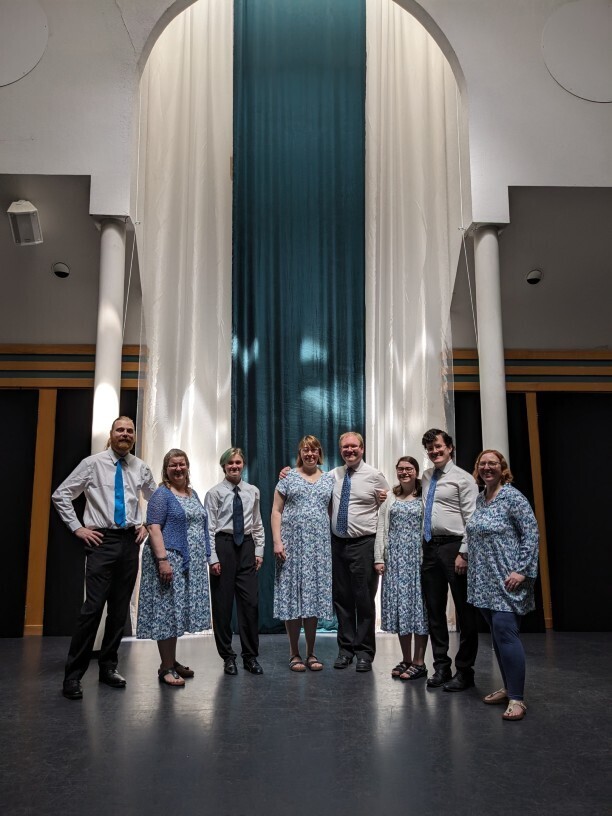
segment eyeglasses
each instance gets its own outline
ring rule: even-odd
[[[500,467],[501,469],[501,463],[497,462],[481,462],[477,465],[479,469],[483,469],[486,467],[492,468],[496,468]]]
[[[397,467],[396,470],[397,473],[416,473],[416,469],[413,467]]]

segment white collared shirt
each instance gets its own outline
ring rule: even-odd
[[[224,533],[233,534],[233,513],[234,489],[236,485],[225,478],[222,482],[210,489],[206,495],[204,505],[208,514],[211,554],[208,560],[209,564],[218,563],[219,559],[216,553],[215,540],[215,533]],[[260,492],[258,488],[242,480],[238,484],[239,492],[243,507],[244,523],[244,535],[252,535],[255,545],[255,556],[264,558],[265,534],[260,511]]]
[[[55,491],[52,496],[53,502],[61,518],[72,532],[83,526],[90,528],[118,528],[114,521],[115,503],[115,479],[118,456],[109,448],[103,452],[85,458]],[[126,527],[141,526],[142,520],[139,503],[140,493],[147,500],[151,497],[157,488],[152,472],[144,462],[131,454],[127,454],[124,458],[123,474],[126,521]],[[86,500],[83,523],[78,519],[72,502],[84,492]]]
[[[478,493],[478,488],[473,476],[457,466],[453,461],[449,460],[438,477],[432,511],[431,535],[453,535],[463,537],[460,552],[467,552],[467,545],[465,537],[465,525],[474,512]],[[422,480],[422,496],[425,507],[434,469],[430,468],[423,473]]]
[[[354,538],[376,534],[379,503],[376,491],[383,490],[389,491],[389,486],[384,476],[380,471],[369,465],[362,460],[354,470],[351,479],[351,487],[348,510],[348,525],[346,533],[339,534],[336,527],[338,511],[344,478],[347,470],[346,464],[336,468],[329,472],[336,479],[332,496],[332,530],[335,535],[341,538]]]

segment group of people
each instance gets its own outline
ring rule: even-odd
[[[390,673],[401,680],[427,679],[427,686],[457,693],[473,686],[478,640],[478,608],[489,625],[504,687],[484,698],[486,704],[505,703],[504,720],[521,720],[525,713],[524,693],[525,659],[519,635],[520,617],[533,609],[538,553],[537,524],[527,500],[511,485],[512,475],[502,453],[486,449],[477,458],[473,477],[455,464],[453,440],[444,430],[430,429],[422,440],[432,465],[419,480],[419,464],[413,456],[401,456],[396,465],[397,484],[391,491],[383,473],[364,462],[364,440],[358,432],[346,432],[338,440],[343,466],[323,472],[323,450],[317,437],[305,436],[298,444],[296,468],[282,468],[274,495],[271,522],[275,560],[274,615],[285,623],[289,644],[289,668],[292,672],[321,671],[324,667],[314,651],[318,621],[336,616],[338,649],[334,669],[347,669],[355,660],[357,672],[370,672],[375,655],[376,592],[382,575],[382,630],[398,634],[402,658]],[[119,689],[127,684],[117,670],[119,646],[138,569],[140,544],[149,536],[143,555],[136,636],[157,640],[160,655],[159,682],[181,687],[195,672],[176,660],[177,637],[211,627],[211,616],[216,645],[226,675],[237,675],[236,654],[232,647],[232,611],[235,598],[243,668],[255,675],[264,674],[258,659],[258,573],[265,553],[259,490],[242,479],[246,456],[239,448],[232,447],[220,457],[224,478],[201,501],[189,481],[189,459],[184,451],[172,448],[164,457],[161,484],[157,486],[147,465],[130,453],[136,437],[132,420],[121,416],[112,425],[107,451],[86,458],[54,493],[53,500],[63,520],[84,543],[87,555],[86,595],[66,662],[63,695],[71,700],[82,699],[81,679],[87,668],[105,603],[109,609],[99,659],[99,681]],[[455,604],[460,635],[453,676],[446,612],[449,587]],[[87,497],[83,523],[78,520],[72,502],[82,492]],[[431,641],[434,671],[429,678],[424,659],[428,636]],[[148,500],[146,526],[140,518],[139,494]],[[306,637],[304,659],[299,644],[302,626]]]

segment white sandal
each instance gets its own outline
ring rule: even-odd
[[[527,708],[523,701],[516,700],[510,699],[507,708],[502,716],[503,719],[507,721],[518,721],[523,719],[525,715]],[[514,714],[514,707],[517,706],[521,709],[519,714],[517,715]]]

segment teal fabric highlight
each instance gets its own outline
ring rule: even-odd
[[[260,631],[282,631],[282,624],[272,616],[274,561],[269,521],[274,489],[281,466],[295,464],[298,440],[305,434],[315,434],[324,445],[326,470],[340,463],[337,436],[348,429],[363,430],[365,414],[364,171],[365,145],[365,0],[235,0],[233,270],[232,442],[245,450],[248,468],[247,479],[259,487],[267,540],[264,563],[260,576]]]

